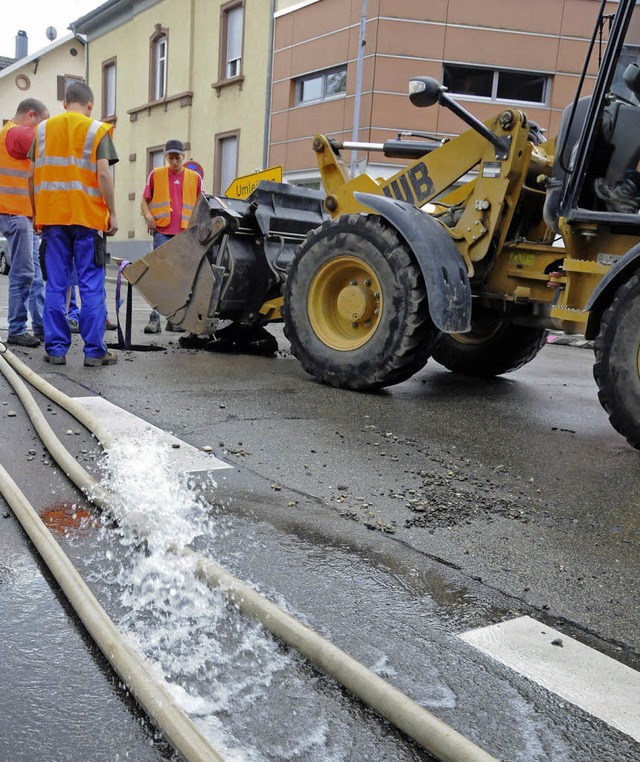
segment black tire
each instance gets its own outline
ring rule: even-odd
[[[439,334],[430,318],[424,281],[422,274],[410,251],[397,232],[377,216],[348,215],[325,223],[311,232],[299,249],[288,273],[284,291],[283,319],[285,335],[290,342],[292,351],[306,371],[322,382],[333,386],[358,390],[372,390],[404,381],[425,365]]]
[[[547,333],[545,329],[518,326],[505,321],[501,315],[485,312],[473,311],[471,332],[464,334],[443,334],[433,352],[433,359],[453,372],[474,377],[492,377],[516,370],[535,358],[541,349],[545,346]]]
[[[0,275],[8,275],[10,269],[7,260],[6,256],[4,252],[0,252]]]
[[[599,389],[598,397],[613,427],[636,449],[640,449],[640,273],[636,273],[624,284],[618,288],[610,305],[602,315],[600,329],[594,343],[595,354],[594,377]]]

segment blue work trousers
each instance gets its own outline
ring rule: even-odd
[[[92,229],[77,225],[65,226],[52,225],[43,227],[43,239],[45,243],[45,263],[47,278],[45,296],[44,324],[45,348],[48,355],[55,356],[66,355],[71,343],[71,334],[66,312],[68,287],[71,279],[72,265],[75,261],[81,305],[79,321],[79,330],[84,342],[84,357],[96,358],[104,356],[107,351],[104,335],[107,314],[104,266],[95,265],[95,250],[98,233]]]
[[[11,261],[10,266],[8,296],[8,337],[16,336],[27,332],[28,304],[29,296],[34,277],[33,254],[33,224],[31,219],[22,215],[14,215],[0,214],[0,233],[4,235],[8,240]]]
[[[68,320],[73,320],[79,323],[80,309],[77,299],[77,274],[74,265],[72,269],[70,284],[69,289],[70,287],[67,315]]]
[[[33,258],[34,274],[31,289],[29,294],[28,307],[31,318],[32,331],[37,337],[41,337],[44,333],[43,324],[43,317],[45,294],[45,286],[42,273],[39,256],[39,251],[41,239],[39,235],[33,234]]]

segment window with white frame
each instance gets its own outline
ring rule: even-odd
[[[347,65],[303,76],[295,80],[295,103],[300,104],[321,101],[344,96],[346,93]]]
[[[154,169],[163,167],[165,163],[164,148],[149,151],[149,157],[150,171]]]
[[[233,79],[242,75],[243,40],[244,30],[244,2],[236,0],[221,6],[220,38],[220,59],[219,80]]]
[[[216,166],[215,175],[217,180],[218,192],[224,194],[227,189],[237,177],[238,157],[238,134],[234,133],[217,137],[216,144]]]
[[[116,62],[114,58],[104,62],[102,66],[102,119],[114,117],[116,113]]]
[[[150,86],[150,100],[160,100],[166,97],[167,89],[168,47],[168,39],[166,30],[158,28],[155,34],[151,37]]]
[[[154,146],[146,149],[146,176],[147,178],[154,169],[162,167],[165,165],[164,146]]]
[[[466,65],[452,64],[444,64],[443,71],[443,83],[451,94],[473,98],[500,101],[533,103],[542,105],[547,104],[551,78],[549,74],[512,70],[493,69]]]

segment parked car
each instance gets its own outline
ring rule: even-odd
[[[10,254],[7,239],[0,235],[0,275],[8,275],[10,268]]]

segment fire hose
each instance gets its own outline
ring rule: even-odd
[[[184,555],[191,559],[195,573],[211,587],[217,588],[238,608],[256,619],[275,636],[307,658],[442,762],[496,762],[496,759],[336,646],[276,606],[245,583],[235,578],[215,562],[187,548],[175,548],[174,552]],[[0,465],[0,490],[27,532],[90,633],[144,710],[159,726],[176,749],[188,760],[221,760],[220,756],[215,752],[186,715],[177,706],[165,687],[153,677],[148,666],[127,643],[96,600],[52,536],[4,469]],[[106,450],[113,443],[113,437],[94,416],[35,373],[7,350],[0,358],[0,369],[22,402],[46,448],[70,480],[100,508],[109,512],[111,496],[71,456],[51,429],[18,373],[38,390],[72,415],[95,435]]]

